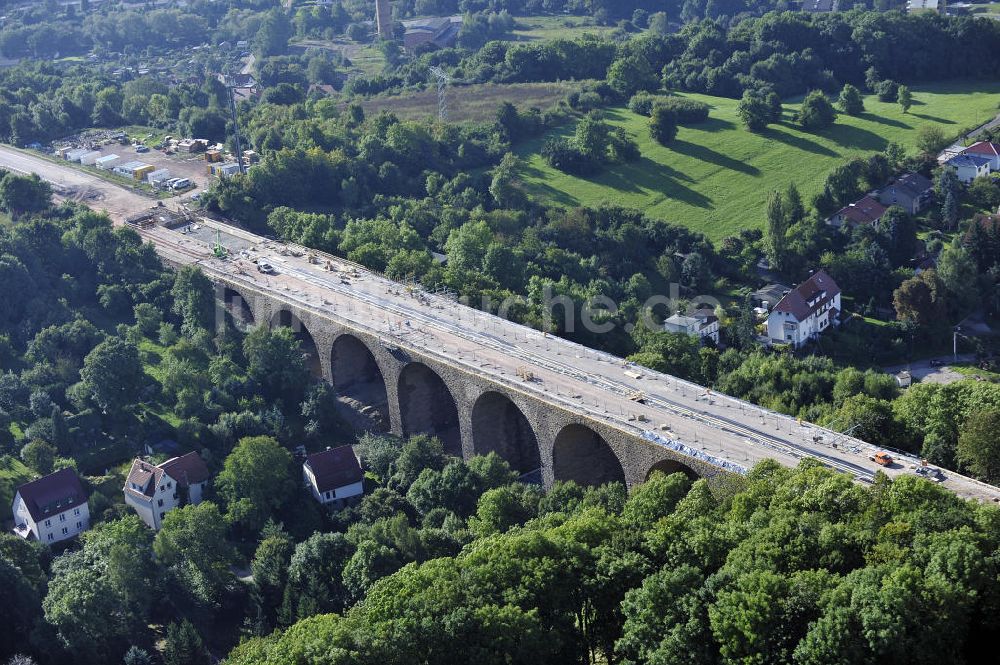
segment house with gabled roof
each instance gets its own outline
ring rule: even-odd
[[[172,458],[158,465],[154,465],[140,458],[134,459],[123,489],[125,503],[134,509],[145,524],[158,531],[167,512],[184,505],[200,503],[209,478],[209,471],[206,464],[197,452],[191,452],[181,456]]]
[[[984,157],[990,160],[990,170],[1000,172],[1000,145],[987,141],[979,141],[964,149],[961,154],[968,155],[975,155]]]
[[[70,539],[89,529],[90,521],[87,495],[75,470],[67,467],[20,486],[15,495],[12,506],[15,534],[27,540],[36,540],[49,545]]]
[[[979,177],[990,175],[992,161],[988,156],[972,153],[963,153],[952,158],[945,162],[945,166],[952,169],[960,182],[967,184]]]
[[[363,483],[364,476],[359,459],[351,445],[344,445],[307,456],[303,466],[303,478],[305,486],[309,489],[315,500],[325,505],[339,509],[360,498],[364,494]]]
[[[906,173],[895,180],[881,190],[879,196],[880,203],[885,206],[900,205],[908,214],[917,214],[933,199],[933,184],[928,178],[916,173]]]
[[[767,319],[768,337],[775,343],[789,344],[795,347],[799,347],[839,323],[839,315],[841,311],[841,290],[834,280],[824,270],[819,270],[784,296],[770,312]]]
[[[851,228],[863,225],[875,226],[888,209],[871,195],[866,196],[840,209],[826,221],[830,226],[840,227],[846,224]]]

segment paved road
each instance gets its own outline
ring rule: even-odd
[[[746,468],[767,457],[792,466],[805,457],[814,457],[865,482],[880,468],[867,458],[877,450],[868,443],[786,417],[671,376],[627,365],[622,359],[571,343],[458,304],[447,298],[414,290],[342,260],[330,256],[332,271],[308,261],[305,249],[283,244],[204,219],[202,223],[223,232],[225,243],[244,250],[227,262],[213,258],[209,241],[158,227],[142,232],[167,261],[198,264],[206,271],[267,291],[316,315],[369,332],[388,343],[424,354],[500,382],[533,397],[597,419],[633,435],[725,465]],[[120,217],[149,207],[150,200],[73,169],[15,153],[13,159],[23,171],[37,169],[45,178],[92,179],[86,185],[102,192],[102,201],[116,201]],[[964,497],[1000,501],[1000,489],[948,472],[945,486]],[[903,457],[895,467],[885,471],[891,476],[910,473],[919,460]],[[252,267],[253,259],[265,259],[278,268],[278,275],[263,276]],[[11,151],[0,149],[0,168],[12,160]],[[637,403],[629,397],[641,390],[646,403]],[[522,378],[526,367],[533,375],[532,381]]]

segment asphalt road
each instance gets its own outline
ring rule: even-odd
[[[409,288],[342,260],[322,255],[322,264],[329,260],[333,269],[309,262],[306,250],[267,239],[204,219],[202,223],[224,232],[224,242],[243,251],[224,262],[213,257],[209,242],[159,227],[142,232],[164,258],[175,263],[196,263],[203,269],[270,292],[318,316],[368,331],[388,344],[408,348],[506,384],[508,388],[588,416],[653,442],[725,465],[747,468],[768,457],[793,466],[805,457],[814,457],[867,483],[879,469],[893,476],[910,473],[919,460],[902,456],[893,468],[884,469],[868,459],[878,449],[864,442],[725,396],[675,377],[628,365],[622,360],[461,305],[448,298]],[[95,192],[97,205],[118,220],[151,206],[152,200],[83,172],[0,146],[0,166],[38,174],[75,191]],[[944,485],[963,497],[1000,502],[1000,489],[948,472]],[[264,258],[277,268],[278,275],[258,274],[251,261]],[[645,404],[630,399],[638,391],[645,396]],[[524,379],[526,369],[533,377]]]

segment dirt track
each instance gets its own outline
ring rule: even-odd
[[[153,199],[143,194],[131,191],[121,186],[80,170],[54,163],[30,153],[5,146],[0,146],[0,168],[26,174],[35,173],[52,184],[58,199],[79,201],[88,205],[95,209],[106,211],[115,221],[120,222],[128,215],[148,208],[155,203]]]

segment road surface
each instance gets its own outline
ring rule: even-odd
[[[607,423],[616,428],[667,447],[684,446],[686,451],[736,467],[748,468],[768,457],[792,467],[805,457],[813,457],[866,483],[880,469],[892,477],[910,473],[919,460],[902,456],[892,468],[884,469],[868,459],[878,449],[866,443],[711,391],[675,377],[632,366],[619,359],[458,304],[448,298],[413,289],[342,260],[322,255],[321,264],[330,261],[332,269],[309,262],[306,249],[266,239],[207,219],[200,224],[211,230],[201,238],[156,226],[141,232],[167,261],[200,265],[203,270],[275,295],[321,317],[366,331],[390,344],[398,345],[487,377],[536,398]],[[0,165],[38,172],[45,178],[99,191],[106,208],[118,220],[149,207],[152,201],[89,174],[0,147]],[[1000,489],[947,471],[944,485],[961,496],[986,501],[1000,501]],[[228,260],[215,259],[210,244],[217,229],[225,245],[240,249]],[[277,267],[278,275],[259,274],[251,262],[262,259]],[[645,404],[630,399],[637,391],[645,395]],[[534,375],[529,381],[523,378],[525,368]]]

